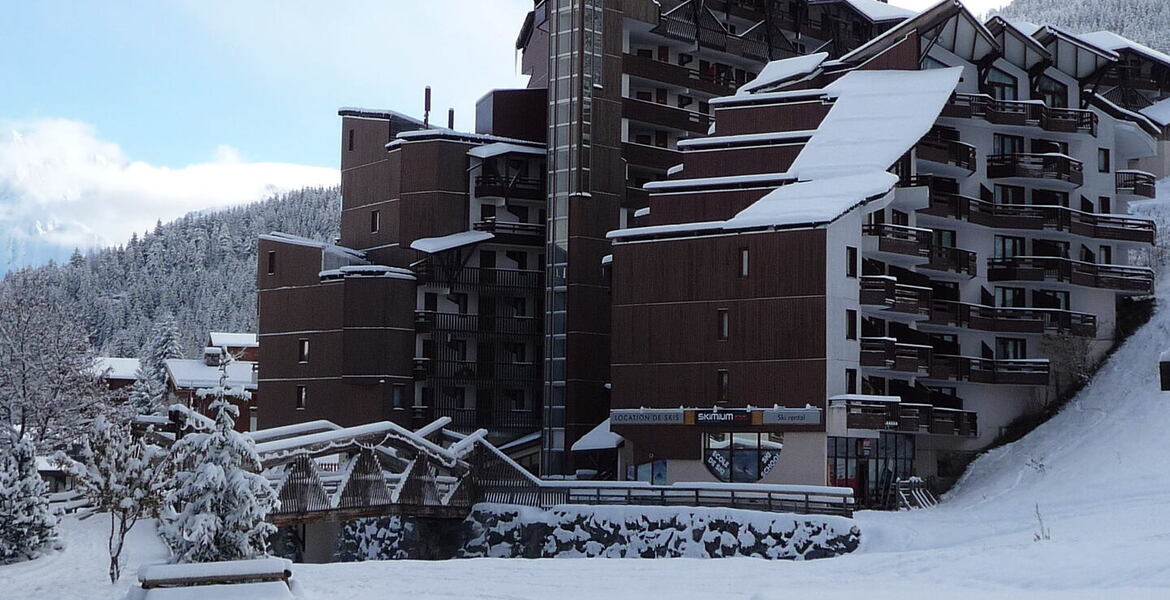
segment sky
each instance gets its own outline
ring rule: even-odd
[[[433,86],[435,119],[445,121],[447,108],[455,108],[458,128],[473,128],[475,101],[491,88],[524,87],[527,78],[519,74],[514,41],[531,0],[40,0],[6,3],[0,25],[0,273],[11,267],[64,258],[76,247],[83,249],[121,243],[136,233],[193,211],[253,201],[282,190],[338,183],[339,134],[337,108],[344,106],[391,108],[420,116],[424,86]],[[1005,0],[970,0],[970,8],[981,13]],[[921,10],[936,0],[893,0],[894,4]]]

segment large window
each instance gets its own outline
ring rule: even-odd
[[[903,479],[914,475],[915,439],[910,434],[881,433],[878,439],[862,438],[828,437],[828,465],[830,485],[853,488],[858,502],[865,507],[883,505],[889,496],[890,488],[897,479]]]
[[[1014,101],[1018,99],[1018,82],[1016,78],[1001,70],[993,67],[988,74],[988,86],[992,95],[996,100],[1005,101]]]
[[[783,434],[778,432],[762,433],[733,433],[721,432],[703,434],[704,462],[710,472],[720,481],[754,483],[766,476],[777,464],[783,447]]]
[[[998,155],[1007,154],[1016,154],[1023,153],[1024,149],[1024,138],[1020,136],[998,134],[994,134],[993,141],[993,153]]]
[[[1027,306],[1026,301],[1026,292],[1024,288],[1014,287],[995,287],[995,301],[997,307],[1012,308],[1023,308]]]
[[[1046,105],[1053,108],[1067,108],[1069,103],[1069,95],[1067,86],[1047,76],[1042,76],[1038,78],[1037,86],[1040,94]]]
[[[1025,240],[1023,237],[1011,236],[995,236],[994,241],[994,258],[1010,258],[1025,255]]]
[[[1026,340],[1022,338],[1002,338],[996,337],[996,358],[1002,360],[1018,360],[1027,358],[1027,347]]]

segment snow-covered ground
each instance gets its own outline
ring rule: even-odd
[[[1170,598],[1170,460],[1165,459],[1165,441],[1170,435],[1170,393],[1159,392],[1156,363],[1161,352],[1170,348],[1170,308],[1163,308],[1112,357],[1088,388],[1065,411],[1022,440],[981,457],[939,508],[901,513],[865,512],[856,515],[863,532],[862,548],[851,556],[807,562],[769,561],[757,559],[551,559],[547,560],[481,559],[438,562],[399,561],[295,566],[298,592],[308,599],[378,600],[389,596],[405,598],[612,600],[659,598],[780,599],[803,593],[819,599],[949,598]],[[161,560],[165,553],[148,524],[135,530],[128,545],[129,565],[120,585],[111,587],[105,579],[105,519],[65,521],[65,551],[29,563],[0,567],[0,600],[116,598],[132,580],[138,564]],[[1141,209],[1170,229],[1170,208],[1153,203]],[[1158,296],[1170,298],[1170,272],[1162,271]],[[1051,539],[1038,542],[1037,504]],[[1170,199],[1170,185],[1162,185],[1159,195]]]

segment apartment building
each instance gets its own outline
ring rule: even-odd
[[[679,143],[683,158],[667,180],[648,183],[649,205],[629,227],[612,232],[612,411],[601,427],[620,436],[619,470],[625,477],[668,481],[721,480],[849,486],[868,505],[886,505],[893,480],[914,476],[946,479],[965,453],[987,446],[1010,422],[1053,401],[1085,366],[1113,344],[1118,297],[1152,293],[1153,272],[1130,264],[1131,251],[1154,243],[1154,223],[1125,215],[1129,203],[1153,196],[1153,175],[1130,168],[1157,156],[1160,130],[1141,115],[1101,96],[1116,91],[1101,85],[1123,60],[1117,52],[1055,28],[1031,28],[996,19],[984,25],[956,1],[938,4],[835,60],[825,52],[774,62],[738,94],[713,100],[714,135]]]

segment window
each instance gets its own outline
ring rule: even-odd
[[[304,338],[298,339],[298,362],[307,364],[309,356],[309,340]]]
[[[1098,264],[1106,264],[1113,265],[1113,258],[1112,247],[1103,245],[1099,247]]]
[[[747,277],[749,272],[749,250],[746,248],[739,248],[739,278]]]
[[[891,209],[891,221],[894,225],[905,226],[909,226],[909,217],[908,213],[895,209]]]
[[[1069,310],[1070,305],[1069,300],[1069,292],[1065,291],[1043,290],[1034,290],[1032,296],[1032,306],[1035,308],[1042,308],[1064,310]]]
[[[1026,297],[1024,288],[1012,287],[996,287],[995,301],[997,307],[1014,308],[1021,308],[1026,307]]]
[[[858,249],[854,247],[846,247],[846,276],[850,278],[856,278],[858,275]]]
[[[437,312],[438,308],[438,294],[434,292],[424,292],[423,302],[425,311],[432,312]]]
[[[1101,173],[1111,173],[1111,157],[1109,149],[1101,148],[1098,151],[1098,171]]]
[[[729,371],[721,369],[717,371],[717,386],[718,392],[717,397],[717,401],[721,403],[727,402],[729,398]]]
[[[846,332],[846,340],[857,340],[857,312],[852,309],[847,309],[845,322]]]
[[[457,409],[468,408],[466,405],[466,389],[462,387],[448,387],[443,390],[443,395],[446,401],[446,406],[443,408],[452,408]]]
[[[296,388],[296,410],[305,410],[307,402],[307,391],[306,387],[302,385],[298,385]]]
[[[269,251],[267,257],[267,275],[274,275],[276,270],[276,251]]]
[[[1025,241],[1023,237],[1007,236],[995,236],[994,258],[1010,258],[1025,255]]]
[[[847,394],[857,394],[857,369],[845,369],[845,388]]]
[[[1041,139],[1034,139],[1031,141],[1032,153],[1051,153],[1068,154],[1069,148],[1066,142]]]
[[[348,138],[347,145],[348,151],[352,152],[355,147],[355,131],[352,127],[348,131]]]
[[[401,384],[394,384],[392,388],[392,407],[397,409],[404,408],[405,385]]]
[[[719,341],[725,341],[729,339],[729,316],[728,309],[722,308],[717,310],[718,318],[718,326],[719,330],[718,337]]]
[[[1098,212],[1103,214],[1107,214],[1111,213],[1111,198],[1107,197],[1099,197],[1098,206]]]
[[[760,433],[756,432],[715,432],[703,434],[703,455],[704,463],[712,474],[721,481],[729,482],[755,483],[765,476],[777,465],[783,446],[783,434],[779,432]]]
[[[1040,94],[1046,105],[1052,108],[1068,108],[1068,87],[1065,85],[1047,76],[1042,76],[1038,79],[1037,86]]]
[[[993,154],[1018,154],[1024,152],[1024,138],[1020,136],[998,134],[994,134],[993,143]]]
[[[1027,358],[1026,340],[1022,338],[996,338],[996,358],[1000,360],[1017,360]]]
[[[996,100],[1005,101],[1014,101],[1018,99],[1018,83],[1016,78],[1001,70],[993,67],[988,74],[988,86],[992,95]]]
[[[934,245],[938,247],[952,248],[956,248],[956,231],[954,230],[934,229]]]
[[[370,213],[370,233],[377,233],[380,229],[380,210],[372,210]]]
[[[884,502],[888,481],[914,476],[915,436],[908,434],[880,433],[878,439],[835,437],[827,438],[829,485],[854,488],[856,501],[861,505],[878,505]],[[907,407],[902,410],[909,412],[913,410]]]

